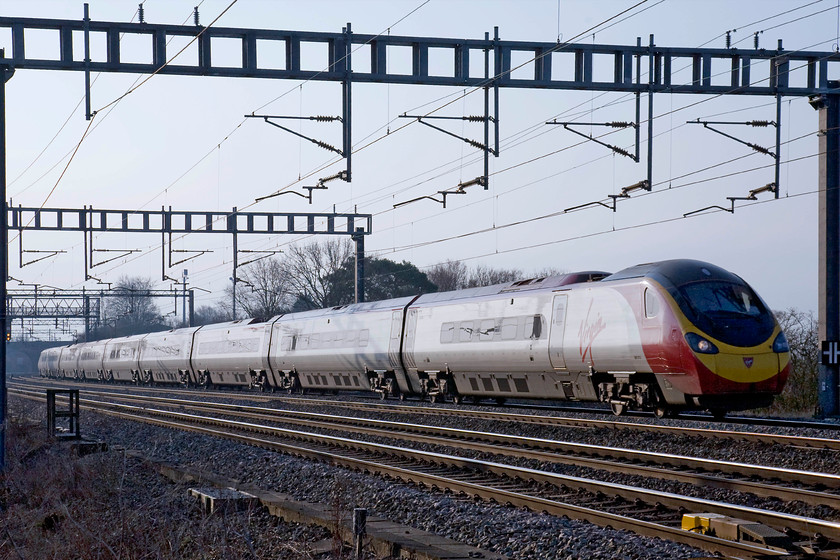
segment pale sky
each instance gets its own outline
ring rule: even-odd
[[[421,125],[397,118],[400,114],[440,108],[436,115],[481,115],[484,95],[444,86],[353,85],[353,140],[356,148],[382,138],[353,156],[353,183],[331,182],[328,190],[314,192],[314,204],[289,194],[254,205],[254,199],[284,188],[296,190],[345,168],[330,153],[245,115],[252,112],[301,116],[341,114],[341,84],[271,80],[155,76],[117,104],[100,112],[61,181],[57,180],[89,124],[84,117],[84,75],[80,72],[21,70],[6,85],[8,194],[16,205],[47,207],[136,209],[229,210],[234,206],[254,211],[355,211],[374,214],[373,234],[365,240],[368,254],[427,267],[449,259],[502,268],[616,271],[638,263],[671,258],[696,258],[722,266],[745,278],[774,309],[817,310],[817,114],[802,97],[782,99],[781,199],[761,195],[760,202],[683,219],[683,214],[711,205],[728,206],[726,196],[740,196],[773,181],[772,159],[685,121],[694,120],[776,120],[772,97],[654,95],[654,192],[619,203],[617,212],[598,207],[510,226],[615,194],[646,176],[646,125],[642,129],[642,162],[637,164],[563,130],[542,123],[555,118],[583,123],[633,120],[636,106],[629,94],[501,89],[500,99],[501,156],[490,160],[490,190],[472,186],[465,195],[448,197],[446,210],[429,199],[394,209],[393,204],[453,187],[482,173],[480,151]],[[629,1],[509,0],[237,1],[214,26],[338,32],[349,22],[356,33],[480,39],[498,25],[501,39],[635,45],[637,37],[671,47],[725,47],[723,35],[728,29],[737,48],[752,48],[753,32],[760,32],[761,47],[773,49],[781,38],[785,49],[832,51],[838,43],[838,1],[723,1],[649,0],[622,17],[581,36],[584,31],[637,4]],[[82,235],[26,233],[23,249],[68,251],[40,263],[19,268],[17,239],[9,247],[11,276],[27,282],[70,288],[99,288],[94,281],[84,282]],[[191,284],[213,292],[199,295],[198,305],[214,303],[231,275],[231,239],[227,236],[195,235],[175,242],[175,249],[215,251],[166,272],[175,278],[188,267]],[[109,234],[96,236],[96,248],[143,250],[92,270],[93,275],[113,283],[122,275],[161,277],[160,236]],[[3,0],[0,16],[82,19],[82,1]],[[146,0],[144,17],[148,23],[191,23],[195,1]],[[92,107],[101,109],[133,87],[137,75],[93,74]],[[136,22],[137,1],[91,0],[90,11],[93,20]],[[308,238],[242,236],[239,249],[279,249]],[[340,125],[305,123],[289,125],[336,146],[341,143]],[[774,148],[774,130],[732,126],[725,131],[768,148]],[[27,37],[27,51],[32,56],[55,57],[57,38],[47,35]],[[201,23],[207,25],[229,6],[231,0],[202,0]],[[440,123],[459,136],[482,139],[482,125],[449,121]],[[308,69],[320,69],[326,62],[324,53],[313,49],[303,53]],[[125,57],[146,57],[145,47],[125,39],[122,48]],[[630,150],[633,144],[632,131],[613,134],[610,141]],[[388,68],[410,68],[407,53],[393,52]],[[0,29],[0,47],[11,51],[10,32]],[[93,59],[103,58],[104,41],[93,41]],[[367,50],[355,52],[353,63],[365,68]],[[446,68],[450,59],[430,56],[430,65]],[[235,58],[238,53],[219,47],[213,56]],[[647,97],[642,97],[642,120],[647,119]],[[840,79],[840,69],[833,66],[830,79]],[[716,80],[729,81],[724,67]],[[196,56],[194,44],[183,56]],[[609,61],[597,68],[612,72]]]

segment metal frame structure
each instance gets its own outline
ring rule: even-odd
[[[92,268],[130,254],[133,250],[94,249],[93,244],[94,232],[160,233],[162,241],[161,268],[162,280],[173,279],[167,275],[166,257],[168,253],[169,268],[195,258],[206,251],[187,251],[193,255],[172,262],[171,234],[230,234],[233,242],[232,263],[235,314],[235,294],[238,268],[275,253],[275,251],[260,251],[262,256],[239,263],[238,235],[244,234],[283,235],[349,235],[356,245],[357,302],[364,300],[364,250],[363,237],[372,233],[372,214],[344,213],[239,212],[235,206],[231,212],[160,210],[131,210],[97,209],[87,206],[82,209],[19,207],[8,206],[7,229],[16,230],[20,233],[21,256],[24,252],[22,236],[24,231],[70,231],[83,232],[85,239],[85,280],[97,279],[89,273]],[[103,251],[107,253],[118,252],[118,256],[95,263],[94,254]],[[52,255],[58,251],[46,251]]]
[[[7,291],[7,315],[9,323],[15,320],[47,320],[70,319],[85,320],[85,340],[89,340],[90,328],[96,328],[102,321],[103,299],[131,296],[130,292],[118,289],[102,290],[68,290],[35,286],[33,290],[16,289]],[[142,290],[134,296],[139,297],[173,299],[176,316],[180,299],[184,305],[184,315],[188,316],[185,309],[189,309],[187,326],[192,326],[194,322],[194,289],[174,289],[168,290]]]
[[[829,110],[840,100],[838,84],[829,82],[829,67],[840,63],[840,52],[785,51],[780,41],[775,49],[754,49],[657,47],[652,34],[646,47],[638,40],[635,46],[533,42],[500,40],[497,29],[492,39],[461,39],[361,34],[352,32],[350,23],[339,33],[310,32],[200,26],[196,16],[195,26],[91,21],[86,5],[83,20],[71,20],[0,17],[0,28],[11,29],[12,55],[8,59],[0,50],[0,82],[5,83],[16,69],[68,70],[85,72],[88,118],[90,114],[89,72],[111,72],[328,81],[342,83],[343,151],[346,155],[346,179],[351,180],[352,82],[433,85],[493,89],[497,108],[500,88],[510,88],[628,92],[648,95],[647,181],[642,188],[652,189],[654,94],[661,93],[775,96],[777,123],[781,127],[781,97],[786,96],[821,96],[820,106]],[[829,227],[821,247],[821,286],[825,283],[828,301],[840,300],[840,235]],[[840,131],[834,126],[824,128],[829,148],[820,167],[825,192],[835,192],[840,186],[837,145]],[[27,57],[25,35],[28,30],[48,30],[56,35],[57,58],[49,60]],[[191,65],[168,63],[167,42],[171,37],[185,37],[198,42],[198,59]],[[146,38],[149,49],[148,63],[125,62],[121,59],[120,36],[127,34]],[[239,40],[241,47],[241,64],[232,67],[215,65],[212,56],[214,40]],[[302,68],[301,53],[303,44],[317,44],[327,51],[327,68]],[[454,69],[447,75],[430,75],[429,49],[450,50]],[[0,88],[0,197],[5,202],[5,107],[4,86]],[[400,73],[386,64],[389,49],[409,49],[413,58],[409,72]],[[837,414],[837,371],[822,380],[824,392],[833,394],[822,410],[828,414]],[[470,59],[474,54],[492,56],[493,75],[473,76],[470,72]],[[353,71],[351,58],[356,46],[369,45],[369,70]],[[103,60],[91,60],[90,35],[103,35],[107,46]],[[260,54],[265,41],[284,48],[284,61],[269,61]],[[648,60],[648,80],[644,82],[633,77],[634,60]],[[526,75],[511,63],[519,52],[532,58]],[[0,251],[7,251],[6,212],[0,212]],[[682,84],[676,79],[682,61],[690,62],[691,80]],[[572,61],[570,76],[555,72],[557,58]],[[74,57],[74,37],[80,35],[85,42],[84,59]],[[0,347],[0,387],[5,398],[5,350]],[[790,83],[790,70],[805,67],[804,80],[801,84]],[[821,299],[821,318],[833,313],[836,324],[838,310]],[[767,76],[754,76],[755,63],[769,63]],[[722,79],[713,75],[713,67],[722,64],[729,69]],[[840,209],[840,202],[826,211],[834,221]],[[7,268],[7,254],[2,252],[0,258]],[[485,117],[490,114],[485,96]],[[605,66],[611,70],[607,73],[597,72]],[[839,338],[840,331],[825,336]],[[0,425],[6,421],[2,407]],[[612,79],[595,79],[608,74]],[[4,283],[0,299],[6,296]]]

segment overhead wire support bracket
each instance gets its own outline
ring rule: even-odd
[[[347,157],[344,151],[337,148],[320,140],[314,139],[268,119],[287,119],[310,120],[318,122],[327,122],[338,121],[343,122],[341,117],[330,117],[326,116],[304,117],[276,116],[272,115],[258,115],[252,114],[250,115],[243,115],[247,118],[261,118],[267,123],[282,130],[290,133],[298,137],[308,141],[326,150],[331,151],[343,157]]]
[[[705,128],[748,147],[757,152],[771,157],[775,160],[774,172],[775,178],[773,184],[775,198],[779,198],[779,191],[780,173],[781,127],[780,123],[781,113],[780,102],[781,104],[781,96],[777,94],[777,121],[762,120],[742,121],[701,121],[699,118],[693,121],[687,121],[687,124],[702,124]],[[749,142],[743,140],[711,126],[712,125],[735,125],[756,127],[757,128],[774,127],[776,131],[776,141],[775,152],[762,146]]]
[[[748,147],[755,151],[769,156],[778,159],[778,155],[767,148],[753,143],[742,140],[734,136],[712,127],[711,124],[719,124],[742,125],[757,127],[778,126],[774,121],[758,121],[736,122],[714,121],[701,121],[698,119],[694,121],[687,121],[687,124],[702,124],[705,128]]]
[[[50,258],[59,254],[66,254],[67,250],[25,250],[21,248],[20,250],[19,267],[22,268]],[[23,254],[42,254],[43,256],[37,258],[26,262],[23,261]]]
[[[237,254],[260,254],[261,256],[246,261],[241,263],[237,262],[237,268],[239,268],[263,259],[268,258],[272,256],[284,252],[281,250],[247,250],[239,249]],[[239,283],[243,280],[238,279]]]
[[[488,143],[489,139],[488,126],[491,121],[498,127],[497,119],[487,114],[483,116],[470,115],[461,117],[451,116],[419,115],[410,115],[403,113],[399,118],[412,118],[421,124],[460,140],[481,151],[484,153],[484,179],[483,186],[486,191],[489,187],[489,153],[499,158],[499,146],[497,141],[495,148],[491,148]],[[463,137],[443,128],[434,125],[423,119],[458,120],[472,122],[483,122],[485,126],[485,142],[483,143],[469,138]]]
[[[395,208],[426,199],[432,200],[438,203],[442,204],[443,208],[446,208],[446,198],[448,195],[459,194],[466,194],[465,188],[476,185],[486,185],[486,177],[475,177],[477,178],[465,182],[459,183],[454,190],[437,191],[437,194],[441,194],[441,199],[438,199],[431,195],[426,195],[418,197],[405,201],[394,204],[392,208]]]
[[[598,126],[616,128],[633,128],[638,130],[638,123],[628,122],[581,123],[569,122],[561,122],[554,120],[544,123],[550,125],[562,125],[565,129],[593,142],[605,147],[620,155],[630,158],[638,164],[640,160],[639,151],[639,145],[638,140],[635,145],[635,155],[622,148],[601,141],[591,135],[587,135],[571,127],[574,125],[581,126]]]
[[[684,214],[683,217],[687,217],[691,215],[700,213],[712,209],[719,209],[734,214],[736,201],[754,201],[758,200],[757,195],[766,192],[771,192],[775,194],[779,191],[775,183],[769,183],[765,185],[751,190],[746,197],[726,197],[730,204],[730,208],[723,207],[718,205],[714,205],[706,207],[693,211]]]
[[[562,212],[567,213],[586,208],[596,206],[601,206],[616,212],[617,210],[617,199],[627,199],[631,198],[629,193],[635,190],[642,190],[651,191],[648,180],[646,179],[622,188],[621,192],[618,194],[611,194],[607,196],[611,199],[611,204],[601,201],[593,201],[567,208]]]

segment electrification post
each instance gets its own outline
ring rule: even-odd
[[[6,188],[6,150],[5,93],[5,84],[15,72],[11,66],[0,66],[0,199],[2,203],[0,207],[0,259],[2,263],[2,279],[0,279],[0,321],[6,333],[7,325],[8,308],[6,284],[8,277],[8,220]],[[0,346],[0,472],[5,471],[6,425],[7,398],[6,381],[7,366],[6,361],[6,337],[4,335]],[[5,59],[5,50],[0,48],[0,59]]]
[[[355,258],[356,263],[355,278],[355,302],[360,303],[365,301],[364,289],[365,285],[364,260],[364,239],[363,228],[357,228],[355,232],[351,237],[354,242],[356,247]]]
[[[182,314],[182,326],[187,326],[187,315],[186,311],[187,307],[187,287],[188,273],[188,269],[183,269],[183,273],[182,277],[183,283],[183,291]]]
[[[819,111],[819,306],[819,338],[824,344],[818,379],[818,395],[819,413],[823,416],[837,416],[840,412],[838,404],[838,356],[831,350],[840,339],[840,89],[836,92],[811,97],[810,104]],[[828,81],[829,89],[840,88],[840,81]]]

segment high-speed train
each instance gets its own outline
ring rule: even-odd
[[[654,411],[658,415],[686,409],[707,409],[719,416],[729,411],[768,406],[781,391],[789,372],[789,347],[781,328],[764,302],[740,277],[716,266],[694,260],[672,260],[638,265],[616,273],[584,272],[530,279],[485,287],[384,300],[276,316],[266,321],[251,319],[70,345],[44,350],[39,361],[40,375],[90,380],[260,387],[265,390],[369,390],[387,396],[443,400],[523,398],[606,402],[617,415],[630,408]]]

